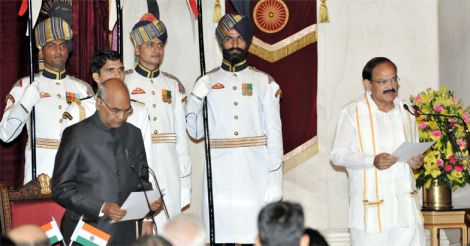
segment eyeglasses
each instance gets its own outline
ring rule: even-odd
[[[125,115],[131,115],[133,113],[133,109],[131,105],[128,109],[123,110],[115,108],[110,108],[109,106],[104,99],[100,96],[97,97],[103,102],[106,107],[112,114],[116,115],[122,112]]]
[[[396,77],[388,80],[381,80],[375,81],[377,80],[370,80],[376,83],[381,86],[383,86],[387,84],[389,81],[392,85],[393,84],[399,83],[400,79],[401,78]]]

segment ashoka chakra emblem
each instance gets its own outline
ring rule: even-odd
[[[253,18],[256,25],[259,29],[265,32],[270,33],[274,33],[279,31],[284,28],[288,21],[289,16],[289,12],[286,4],[281,0],[260,0],[255,6],[253,13]]]

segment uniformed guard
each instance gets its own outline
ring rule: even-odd
[[[171,218],[182,211],[180,210],[190,203],[191,176],[191,163],[188,148],[184,107],[185,103],[184,87],[176,77],[159,69],[164,55],[164,50],[167,39],[167,30],[162,21],[156,19],[153,15],[148,13],[143,16],[135,25],[130,35],[135,47],[135,52],[140,60],[134,70],[127,71],[125,81],[129,89],[131,99],[144,103],[149,113],[152,142],[153,165],[150,165],[155,171],[159,183],[164,195],[164,201]],[[163,212],[156,217],[157,224],[159,228],[167,221]]]
[[[30,83],[29,77],[22,78],[15,83],[11,91],[6,97],[6,107],[0,125],[0,139],[5,142],[10,142],[18,136],[27,122],[28,136],[30,133],[30,111],[35,106],[36,147],[37,173],[44,173],[51,176],[53,170],[55,157],[60,141],[60,133],[63,113],[68,104],[81,98],[93,95],[91,87],[85,82],[68,75],[65,70],[65,65],[70,51],[72,36],[72,30],[64,19],[57,17],[51,17],[38,24],[35,30],[36,45],[39,50],[38,56],[44,63],[44,68],[40,73],[35,75],[34,82]],[[25,151],[25,170],[24,183],[32,180],[31,165],[31,139],[29,139]]]
[[[228,243],[253,244],[257,233],[256,221],[258,213],[265,204],[280,200],[282,196],[282,163],[283,151],[281,125],[279,106],[281,91],[277,83],[267,74],[247,65],[247,53],[253,37],[253,32],[249,19],[240,15],[227,14],[220,19],[216,31],[216,36],[223,52],[223,61],[221,65],[196,81],[189,99],[187,109],[187,130],[191,137],[197,139],[204,138],[202,109],[204,97],[207,97],[208,117],[212,163],[212,173],[215,227],[215,237],[216,243]],[[205,224],[208,231],[207,187],[204,185],[203,212]]]

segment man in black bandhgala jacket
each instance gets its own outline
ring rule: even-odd
[[[146,190],[151,189],[151,185],[148,181],[148,176],[144,144],[140,130],[125,121],[132,112],[128,91],[123,82],[117,79],[111,79],[102,83],[98,89],[95,114],[79,123],[65,129],[56,158],[52,181],[52,197],[66,209],[61,226],[64,239],[68,242],[77,223],[82,215],[84,221],[112,235],[109,244],[127,245],[137,239],[136,221],[126,221],[115,223],[109,223],[113,220],[118,222],[127,212],[120,207],[132,191]],[[148,216],[156,215],[161,209],[161,200],[151,201],[152,212]]]

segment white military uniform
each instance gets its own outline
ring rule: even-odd
[[[419,207],[412,170],[406,162],[397,162],[389,168],[384,170],[379,170],[374,167],[373,163],[375,156],[381,153],[393,153],[403,142],[415,142],[419,141],[415,119],[403,109],[403,104],[397,97],[394,101],[394,108],[388,112],[380,111],[368,92],[358,100],[346,105],[341,112],[330,157],[335,164],[347,168],[349,179],[349,198],[350,202],[349,223],[353,245],[424,245],[425,242],[422,217]]]
[[[79,122],[93,115],[96,111],[96,97],[90,97],[82,100],[77,101],[68,106],[65,111],[63,115],[63,119],[61,133],[65,130],[66,127],[70,126]],[[131,105],[133,109],[132,114],[128,116],[127,122],[139,128],[141,131],[146,153],[147,163],[152,163],[151,145],[151,141],[149,121],[149,117],[146,109],[144,105],[140,103],[131,101]]]
[[[34,83],[38,86],[41,99],[35,106],[36,152],[36,171],[37,175],[43,173],[52,176],[56,152],[59,146],[62,120],[63,113],[68,104],[75,100],[93,95],[93,92],[89,84],[76,78],[66,75],[65,72],[58,73],[45,69],[41,74],[37,74],[34,79]],[[0,125],[0,137],[2,141],[9,142],[13,140],[21,133],[23,126],[27,123],[28,136],[30,133],[30,119],[29,115],[18,102],[21,98],[26,87],[30,85],[30,81],[29,77],[25,77],[16,82],[6,99],[7,104]],[[31,162],[31,141],[29,137],[25,152],[25,167],[24,184],[32,179]]]
[[[176,77],[164,72],[157,71],[150,71],[143,67],[138,65],[135,70],[127,71],[125,81],[127,85],[132,99],[145,104],[150,118],[150,130],[152,141],[152,145],[153,165],[150,165],[155,172],[161,189],[164,195],[164,200],[170,216],[172,217],[180,213],[182,208],[190,203],[191,176],[191,163],[189,155],[187,137],[185,127],[185,117],[184,106],[185,102],[184,93],[184,88]],[[164,212],[160,212],[156,217],[157,226],[160,228],[167,222]]]
[[[251,67],[247,67],[245,62],[241,67],[228,66],[224,63],[221,68],[217,68],[196,81],[195,87],[200,83],[210,83],[206,86],[211,89],[207,95],[208,109],[208,120],[211,150],[212,166],[215,227],[215,239],[217,243],[234,243],[253,244],[257,233],[257,216],[261,208],[268,203],[280,200],[282,196],[282,161],[283,153],[281,120],[279,108],[280,89],[277,83],[268,75]],[[193,90],[187,106],[187,131],[195,140],[204,137],[202,111],[203,99]],[[205,178],[203,205],[204,222],[209,232],[209,222],[206,179]]]

